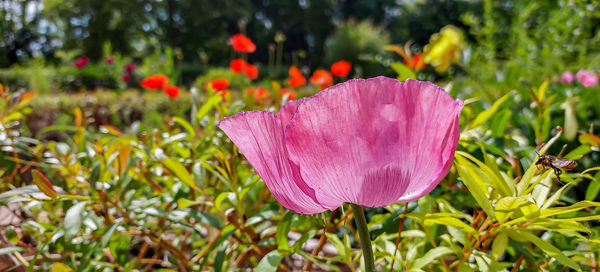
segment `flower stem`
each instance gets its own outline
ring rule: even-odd
[[[362,249],[366,272],[371,272],[375,271],[374,266],[374,260],[371,242],[363,207],[359,205],[354,204],[350,203],[353,211]]]

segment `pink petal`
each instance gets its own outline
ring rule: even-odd
[[[253,111],[240,113],[220,121],[219,126],[229,137],[264,181],[267,187],[276,199],[285,207],[298,213],[311,214],[322,212],[327,209],[314,200],[314,191],[306,185],[300,176],[298,166],[290,162],[283,140],[283,128],[279,119],[276,115],[270,112]]]
[[[281,122],[283,128],[285,128],[295,112],[296,112],[297,107],[305,100],[303,99],[299,99],[301,100],[289,100],[286,104],[282,106],[278,114],[277,115],[279,118]]]
[[[369,207],[385,206],[398,201],[410,201],[430,192],[449,171],[458,139],[458,116],[462,107],[462,101],[454,101],[450,95],[434,84],[409,80],[405,83],[383,77],[364,80],[351,80],[325,90],[300,104],[285,130],[285,141],[291,160],[298,165],[303,179],[309,187],[315,190],[316,201],[328,206],[343,202],[349,202]]]

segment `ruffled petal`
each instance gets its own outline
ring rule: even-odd
[[[433,84],[410,80],[405,83],[383,77],[364,80],[351,80],[325,90],[300,104],[285,130],[285,141],[291,160],[299,166],[303,180],[315,191],[316,201],[329,205],[336,203],[349,202],[369,207],[386,206],[401,199],[419,197],[430,191],[449,170],[458,139],[450,137],[458,134],[457,118],[463,103],[455,100],[442,89]]]
[[[255,111],[251,112],[243,112],[220,121],[219,126],[229,137],[264,181],[267,187],[276,199],[285,207],[295,212],[303,214],[312,214],[322,212],[327,209],[314,200],[314,191],[304,183],[300,175],[298,167],[290,162],[283,141],[283,129],[280,121],[274,113]]]
[[[291,119],[297,108],[304,100],[305,99],[302,99],[298,100],[292,100],[288,101],[285,105],[282,106],[278,114],[277,115],[280,120],[281,123],[283,128],[285,128],[290,119]]]

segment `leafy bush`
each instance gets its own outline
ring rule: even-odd
[[[346,60],[361,68],[361,75],[368,76],[381,75],[385,71],[375,59],[381,60],[385,54],[384,47],[390,42],[389,34],[382,26],[375,26],[368,20],[358,22],[353,20],[349,20],[338,25],[336,30],[328,39],[326,43],[326,58],[327,63],[332,63],[339,60]]]

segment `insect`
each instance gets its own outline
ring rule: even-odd
[[[539,168],[540,164],[544,170],[547,167],[552,168],[556,176],[558,181],[561,182],[560,175],[562,173],[562,169],[566,170],[570,170],[576,167],[577,165],[576,161],[563,159],[562,160],[561,156],[567,145],[564,145],[561,151],[558,156],[544,155],[540,155],[538,154],[539,158],[536,163]]]

